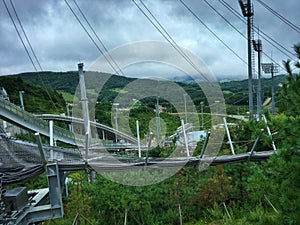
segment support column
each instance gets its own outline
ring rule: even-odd
[[[234,148],[232,143],[230,134],[227,123],[225,116],[223,119],[224,123],[224,125],[227,135],[229,144],[231,149],[232,155],[236,155],[235,154]]]
[[[183,134],[184,136],[184,140],[186,151],[187,157],[191,157],[190,156],[188,145],[188,142],[186,133],[185,128],[184,120],[181,120]]]
[[[49,130],[50,142],[50,146],[54,146],[54,142],[53,131],[53,120],[50,120],[49,123]],[[52,161],[54,158],[53,148],[52,150],[51,148],[50,153],[50,160]]]
[[[140,138],[139,123],[138,119],[137,121],[136,119],[136,130],[137,134],[138,148],[138,157],[141,158],[141,153]]]
[[[81,94],[81,98],[83,114],[84,124],[86,140],[86,145],[85,143],[86,149],[86,159],[87,161],[88,150],[91,141],[90,128],[89,110],[88,105],[88,101],[86,93],[85,81],[84,77],[83,68],[84,64],[83,63],[79,63],[78,65],[79,77],[80,88]]]

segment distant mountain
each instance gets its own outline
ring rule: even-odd
[[[73,94],[74,94],[79,81],[78,71],[70,71],[68,72],[41,72],[25,73],[14,75],[29,82],[53,89],[59,91],[67,92]],[[219,82],[227,104],[236,105],[248,105],[248,80],[231,80],[227,81],[223,80]],[[99,94],[98,101],[105,102],[113,102],[115,98],[124,87],[135,79],[122,76],[112,75],[106,83]],[[194,101],[197,106],[201,101],[205,101],[204,93],[202,91],[190,76],[179,76],[171,78],[184,88]],[[271,90],[272,82],[270,78],[262,78],[263,96],[264,100],[271,95]],[[274,76],[274,84],[275,90],[278,94],[281,88],[279,84],[285,81],[286,76],[282,75]],[[257,85],[257,80],[253,79],[254,89],[254,93]]]

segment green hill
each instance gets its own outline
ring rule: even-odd
[[[79,79],[78,71],[69,71],[67,72],[36,72],[17,74],[15,76],[34,84],[40,85],[58,91],[63,94],[68,101],[72,101],[72,97],[78,85]],[[248,103],[248,80],[243,80],[239,81],[233,81],[221,82],[219,83],[223,92],[226,104],[228,105],[227,109],[229,113],[241,112],[241,105],[243,109],[242,112],[246,112]],[[98,102],[105,103],[112,103],[115,98],[126,85],[135,80],[134,78],[129,78],[122,76],[112,75],[102,89],[100,93],[92,93],[98,95]],[[196,83],[182,83],[178,82],[176,83],[183,87],[186,92],[190,95],[199,111],[200,111],[200,102],[204,101],[207,105],[206,99],[203,92]],[[263,100],[271,96],[272,79],[262,78]],[[279,84],[285,82],[286,78],[284,75],[279,75],[274,78],[275,93],[279,93],[281,88]],[[155,98],[142,99],[142,102],[153,108],[157,102]],[[253,80],[254,88],[254,94],[256,96],[255,89],[257,80]],[[167,107],[173,107],[167,102],[161,102]],[[209,107],[204,107],[204,111],[209,112]],[[256,97],[254,96],[254,101],[256,101]]]
[[[15,76],[4,76],[0,78],[0,86],[5,88],[7,92],[11,102],[17,105],[20,105],[19,91],[24,91],[23,95],[25,110],[29,112],[36,113],[61,113],[65,112],[65,108],[66,104],[61,94],[54,90],[49,88],[45,88],[35,84],[29,82],[24,80],[19,77]]]

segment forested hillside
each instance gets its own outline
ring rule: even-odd
[[[25,110],[29,112],[36,113],[58,113],[56,114],[64,113],[65,111],[66,104],[61,94],[59,94],[56,90],[49,88],[44,87],[28,82],[19,77],[11,76],[4,77],[0,77],[0,87],[4,87],[8,95],[11,102],[17,105],[21,104],[20,102],[19,91],[24,91],[23,95]]]
[[[66,99],[73,101],[72,97],[78,85],[79,77],[78,72],[74,71],[68,72],[46,72],[26,73],[15,75],[27,81],[56,90],[64,94],[64,96],[70,96]],[[248,98],[248,80],[242,80],[240,81],[231,81],[219,83],[224,95],[225,101],[227,105],[227,112],[230,114],[244,114],[247,112]],[[104,104],[113,102],[115,98],[126,85],[135,80],[134,78],[129,78],[122,76],[112,75],[102,89],[98,96],[98,102],[104,103]],[[202,91],[197,84],[189,82],[190,83],[179,83],[193,100],[198,112],[200,112],[200,103],[204,101],[204,111],[209,113],[209,108],[207,105],[206,99]],[[263,101],[271,97],[271,88],[272,82],[271,78],[264,78],[262,81],[262,86],[263,94],[262,92]],[[279,75],[274,77],[275,96],[277,97],[282,85],[286,79],[286,75]],[[148,106],[153,107],[156,103],[156,99],[147,98],[142,101],[149,103]],[[255,88],[257,80],[253,80],[254,86]],[[163,102],[163,104],[170,107],[167,102]],[[256,98],[254,98],[255,102]]]

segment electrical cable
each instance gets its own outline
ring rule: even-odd
[[[162,26],[155,17],[145,5],[141,0],[140,1],[146,9],[156,22],[158,25],[155,24],[147,14],[135,1],[136,0],[132,0],[132,1],[135,5],[142,13],[148,20],[157,30],[171,45],[192,67],[207,81],[210,82],[204,75],[200,70],[191,60],[183,51],[169,34]],[[159,27],[161,27],[162,30],[161,31]]]
[[[264,2],[260,0],[255,0],[259,3],[274,15],[279,18],[279,19],[285,23],[291,28],[297,32],[300,33],[300,28],[296,25],[281,15],[265,3]]]
[[[108,55],[110,59],[116,67],[121,74],[124,75],[123,71],[122,70],[118,65],[115,60],[114,60],[104,44],[102,40],[101,40],[99,36],[95,31],[88,20],[87,19],[83,12],[75,0],[73,0],[74,3],[78,9],[84,19],[92,31],[94,35],[95,35],[97,39]]]
[[[247,39],[247,37],[241,32],[228,20],[214,7],[207,1],[205,0],[203,1],[208,5],[227,23],[236,31],[244,38]],[[265,55],[268,58],[273,62],[276,64],[277,64],[273,59],[264,52],[262,52],[264,56]],[[246,23],[244,19],[244,17],[240,18],[242,21]],[[277,47],[273,45],[274,44],[270,42],[270,44],[275,47]],[[282,69],[284,69],[283,67],[279,65]],[[226,5],[223,6],[227,7]]]
[[[228,20],[217,10],[216,11],[215,7],[214,7],[206,0],[202,0],[213,10],[224,20],[236,31],[243,37],[246,39],[248,38],[241,32]]]
[[[34,57],[41,71],[42,71],[42,68],[33,48],[26,33],[21,21],[19,17],[12,1],[13,0],[10,0],[11,5],[16,17],[19,24],[27,42]],[[30,54],[29,50],[28,50],[18,29],[6,3],[5,4],[5,0],[3,0],[4,3],[7,11],[10,17],[17,32],[20,39],[33,66],[36,72],[38,72],[37,66],[35,64]],[[42,79],[40,78],[42,81],[42,83],[45,88],[47,94],[50,99],[51,102],[55,109],[56,109],[55,103],[54,102]],[[38,76],[40,77],[39,73]]]
[[[212,33],[215,38],[216,38],[229,50],[244,63],[247,65],[247,62],[241,57],[229,46],[211,29],[200,19],[200,17],[195,14],[188,5],[187,5],[181,0],[179,0],[182,4],[196,19],[211,33]]]
[[[18,35],[26,52],[36,72],[37,72],[37,69],[31,56],[27,48],[19,31],[12,16],[6,3],[5,0],[3,0],[3,2],[8,13],[11,20]]]
[[[291,58],[295,57],[295,54],[290,51],[283,46],[275,40],[265,33],[266,32],[261,31],[262,37],[270,44],[283,54],[289,58]],[[248,24],[247,23],[244,17],[243,17],[233,8],[224,0],[218,0],[222,5],[240,20],[246,24]],[[255,25],[253,26],[257,29],[258,29]],[[274,42],[275,44],[271,43]],[[271,40],[268,40],[269,39]],[[277,45],[279,46],[276,46]],[[281,48],[283,49],[280,49]],[[291,55],[288,55],[289,54]]]
[[[41,71],[43,71],[43,70],[39,61],[32,46],[24,29],[20,19],[15,8],[13,3],[12,0],[10,0],[10,2],[12,6],[13,10],[20,25],[22,31],[26,39],[32,53]]]
[[[117,68],[116,70],[115,68],[110,61],[106,56],[104,53],[95,41],[91,35],[83,24],[80,19],[72,8],[68,1],[69,0],[64,0],[67,5],[76,19],[84,30],[90,39],[99,51],[104,57],[109,64],[113,70],[114,72],[115,70],[117,74],[120,75],[118,72]]]

